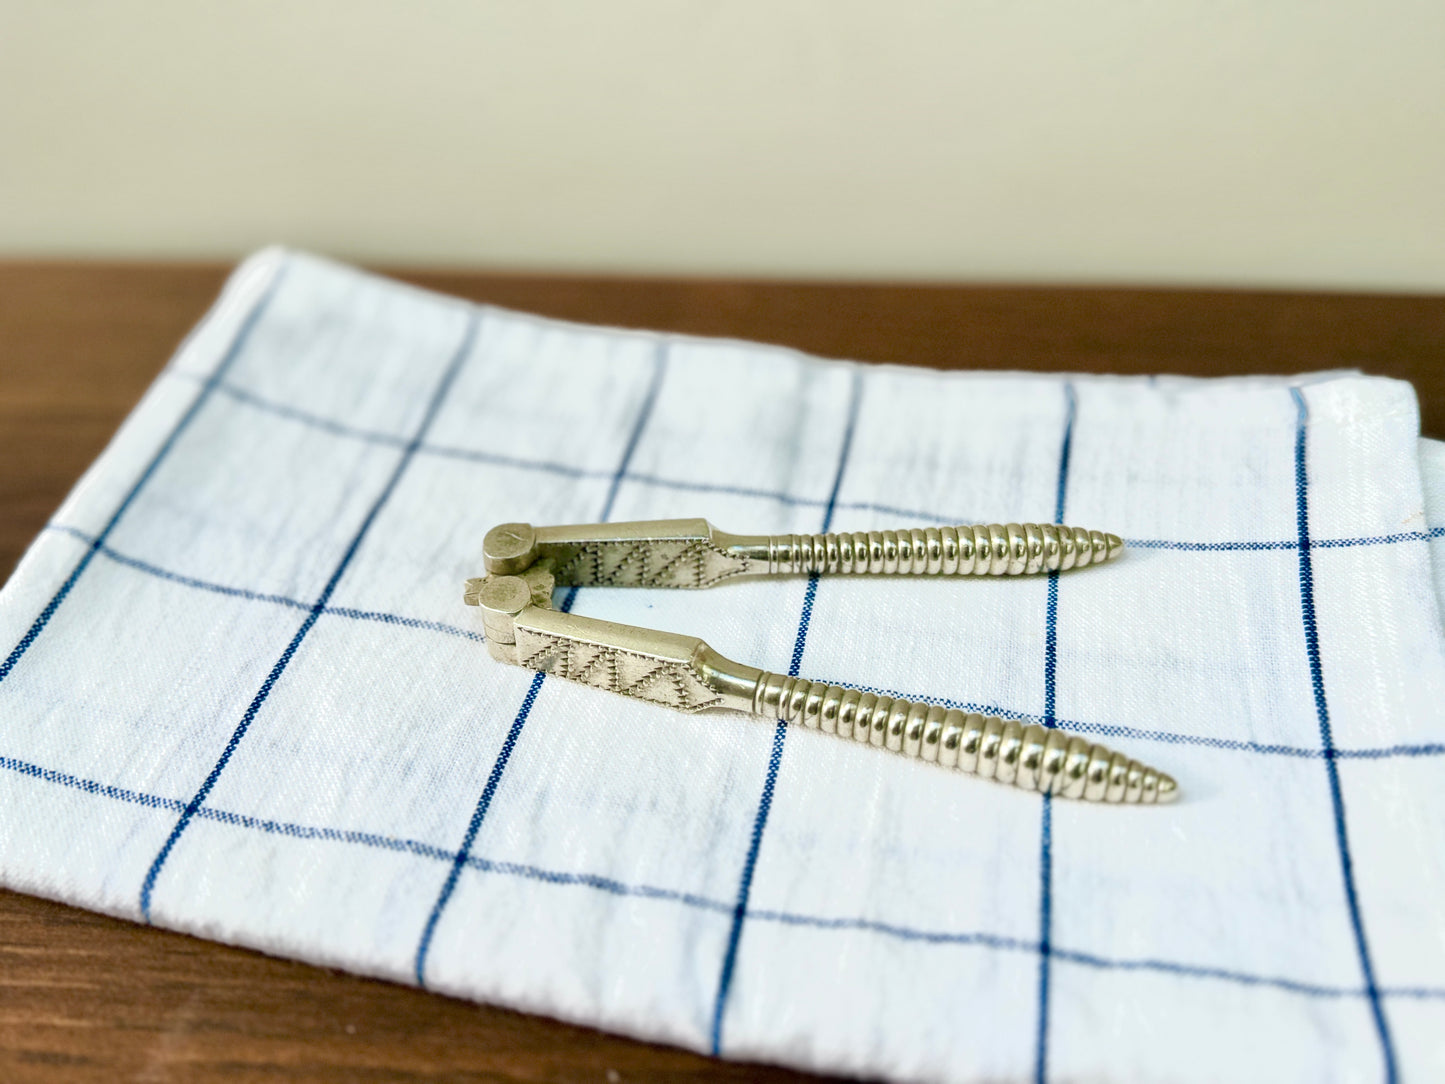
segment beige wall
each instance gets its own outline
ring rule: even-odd
[[[232,256],[274,239],[355,259],[526,267],[780,275],[1130,281],[1445,289],[1445,3],[1396,0],[1068,0],[604,0],[294,0],[223,4],[200,0],[0,0],[0,254]]]

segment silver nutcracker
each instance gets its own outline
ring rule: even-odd
[[[488,650],[498,660],[686,712],[732,710],[787,722],[1024,789],[1096,802],[1150,804],[1174,801],[1178,789],[1171,776],[1062,730],[771,673],[727,659],[697,638],[552,610],[552,591],[559,586],[703,588],[741,577],[850,574],[948,576],[1015,576],[1074,570],[1114,560],[1124,547],[1118,536],[1057,525],[1011,524],[809,535],[743,536],[720,531],[701,519],[543,527],[511,522],[491,529],[484,540],[485,577],[467,580],[464,600],[481,609]]]

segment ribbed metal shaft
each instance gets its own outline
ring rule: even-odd
[[[906,530],[773,536],[768,539],[769,573],[777,574],[1017,575],[1066,570],[1111,560],[1122,551],[1123,543],[1116,535],[1053,524],[995,524]]]
[[[1173,778],[1103,746],[1053,728],[874,694],[765,672],[756,684],[753,713],[800,725],[1025,789],[1095,802],[1145,804],[1173,801],[1178,792]]]

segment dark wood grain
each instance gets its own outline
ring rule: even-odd
[[[804,1080],[783,1070],[728,1064],[508,1011],[477,1006],[142,927],[39,900],[0,891],[0,1080],[499,1080],[522,1081]],[[1415,382],[1427,434],[1445,434],[1445,299],[1272,293],[865,285],[539,277],[437,272],[399,272],[420,285],[498,304],[578,320],[765,340],[822,354],[945,367],[1220,374],[1357,367]],[[0,573],[5,574],[219,290],[226,269],[215,266],[0,265]]]

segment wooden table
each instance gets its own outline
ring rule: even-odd
[[[275,959],[0,891],[0,1080],[320,1080],[399,1079],[583,1081],[808,1079],[782,1070],[724,1063],[532,1017]],[[400,276],[434,289],[565,318],[772,341],[821,354],[945,367],[1219,374],[1356,367],[1412,381],[1419,392],[1426,435],[1445,435],[1445,298],[1079,289],[1020,289],[581,278],[399,272]],[[0,575],[8,575],[18,557],[214,297],[226,273],[221,266],[0,264]]]

